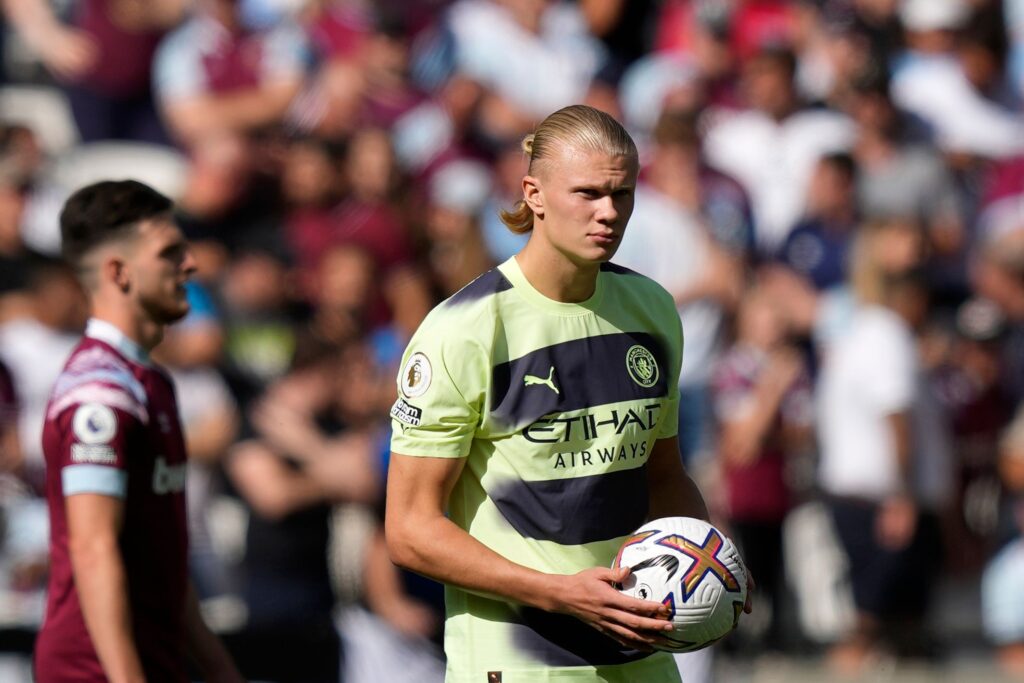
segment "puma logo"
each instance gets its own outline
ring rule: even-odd
[[[559,389],[554,385],[553,378],[554,369],[552,365],[549,371],[549,374],[547,378],[543,378],[528,374],[524,376],[524,386],[539,385],[545,385],[557,394],[560,394]]]

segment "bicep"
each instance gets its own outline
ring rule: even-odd
[[[657,439],[654,443],[647,464],[649,481],[654,482],[664,481],[665,477],[673,477],[685,474],[679,443],[677,435],[665,438]]]
[[[420,457],[392,453],[390,460],[387,487],[387,517],[390,522],[425,516],[442,516],[446,513],[450,494],[462,472],[465,458]]]
[[[70,550],[74,555],[75,549],[85,544],[116,540],[123,525],[124,503],[123,498],[95,493],[80,493],[65,497],[65,510]]]

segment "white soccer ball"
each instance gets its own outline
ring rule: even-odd
[[[661,602],[669,607],[675,629],[666,632],[656,648],[672,652],[686,652],[698,650],[713,644],[736,628],[747,596],[747,577],[745,567],[734,543],[712,525],[704,521],[686,517],[669,517],[651,521],[638,529],[622,544],[612,568],[629,567],[632,571],[620,588],[624,594],[644,600]]]

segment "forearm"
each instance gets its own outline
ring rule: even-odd
[[[60,25],[46,0],[3,0],[3,8],[8,19],[12,25],[31,48],[37,52],[41,51],[55,31],[59,29]]]
[[[283,116],[288,106],[299,90],[299,81],[286,83],[224,95],[203,96],[189,101],[169,104],[167,109],[171,123],[179,135],[192,142],[205,134],[221,130],[247,131],[274,123]]]
[[[441,515],[423,519],[389,514],[386,523],[387,545],[392,561],[401,566],[438,581],[487,597],[497,597],[522,604],[549,610],[555,607],[553,597],[555,577],[520,565],[500,555],[481,543],[446,517]]]
[[[673,516],[681,516],[709,520],[709,513],[703,497],[697,485],[685,471],[681,471],[678,475],[670,478],[662,478],[658,481],[651,481],[650,495],[649,518],[654,519]]]
[[[672,516],[682,516],[708,520],[709,514],[703,496],[683,465],[677,437],[657,440],[647,463],[647,475],[649,494],[649,504],[648,519],[655,519]]]
[[[202,617],[194,587],[190,584],[186,600],[185,621],[186,653],[198,667],[206,681],[242,680],[233,663],[230,656],[218,637],[210,631]]]
[[[87,629],[105,674],[111,683],[136,683],[145,679],[132,631],[126,576],[122,557],[115,538],[89,538],[70,545],[70,553],[76,589]]]

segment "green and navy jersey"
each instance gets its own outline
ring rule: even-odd
[[[649,500],[646,463],[656,440],[676,436],[682,332],[672,297],[653,280],[611,264],[602,265],[592,298],[578,304],[549,300],[531,286],[513,258],[475,280],[432,311],[408,345],[398,380],[400,395],[393,409],[392,451],[401,455],[467,459],[449,500],[449,518],[495,552],[518,563],[546,573],[571,574],[595,566],[610,566],[623,539],[646,520]],[[488,598],[448,586],[447,593],[446,647],[449,683],[485,683],[494,671],[504,683],[523,681],[674,681],[677,674],[671,657],[628,651],[577,619]]]

